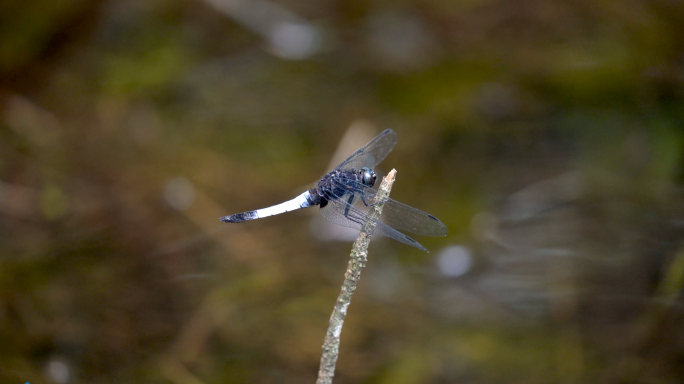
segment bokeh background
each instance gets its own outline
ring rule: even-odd
[[[571,1],[552,0],[304,1],[272,0],[7,0],[0,3],[0,383],[314,383],[327,322],[342,281],[351,244],[349,234],[323,224],[316,208],[237,225],[218,223],[220,216],[273,205],[296,196],[382,129],[394,128],[400,141],[378,171],[399,170],[392,197],[440,217],[450,229],[448,238],[415,238],[432,251],[428,254],[394,241],[376,239],[344,327],[335,383],[684,383],[684,323],[681,292],[684,279],[684,209],[681,186],[684,181],[684,8],[679,0]]]

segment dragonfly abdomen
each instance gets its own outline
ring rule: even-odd
[[[316,204],[308,190],[300,195],[293,199],[267,208],[230,215],[219,219],[223,222],[234,223],[257,219],[275,215],[303,208]]]

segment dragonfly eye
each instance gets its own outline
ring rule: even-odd
[[[360,171],[362,178],[361,176],[361,181],[363,185],[369,186],[373,186],[377,178],[377,175],[371,170],[367,167],[363,167]]]

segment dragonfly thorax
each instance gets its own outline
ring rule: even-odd
[[[323,177],[319,182],[317,186],[309,191],[312,199],[312,204],[316,205],[320,203],[322,208],[326,205],[328,200],[333,200],[343,196],[348,192],[359,193],[363,192],[358,188],[368,187],[372,187],[375,183],[377,179],[376,173],[368,167],[363,167],[360,169],[351,168],[351,170],[335,169]]]

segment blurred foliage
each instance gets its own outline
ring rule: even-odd
[[[434,252],[427,254],[387,240],[376,240],[344,328],[336,383],[684,383],[684,342],[682,288],[684,280],[684,213],[681,188],[684,180],[684,11],[678,1],[434,0],[421,2],[200,0],[139,2],[130,0],[75,1],[11,0],[0,3],[0,381],[11,383],[287,383],[314,382],[327,321],[344,273],[350,242],[325,242],[310,233],[312,209],[239,225],[220,225],[222,215],[269,206],[299,194],[324,173],[334,149],[348,127],[361,122],[398,131],[399,143],[380,169],[400,171],[391,197],[439,216],[451,230],[447,239],[417,239]],[[467,261],[463,275],[448,275],[444,260]]]

